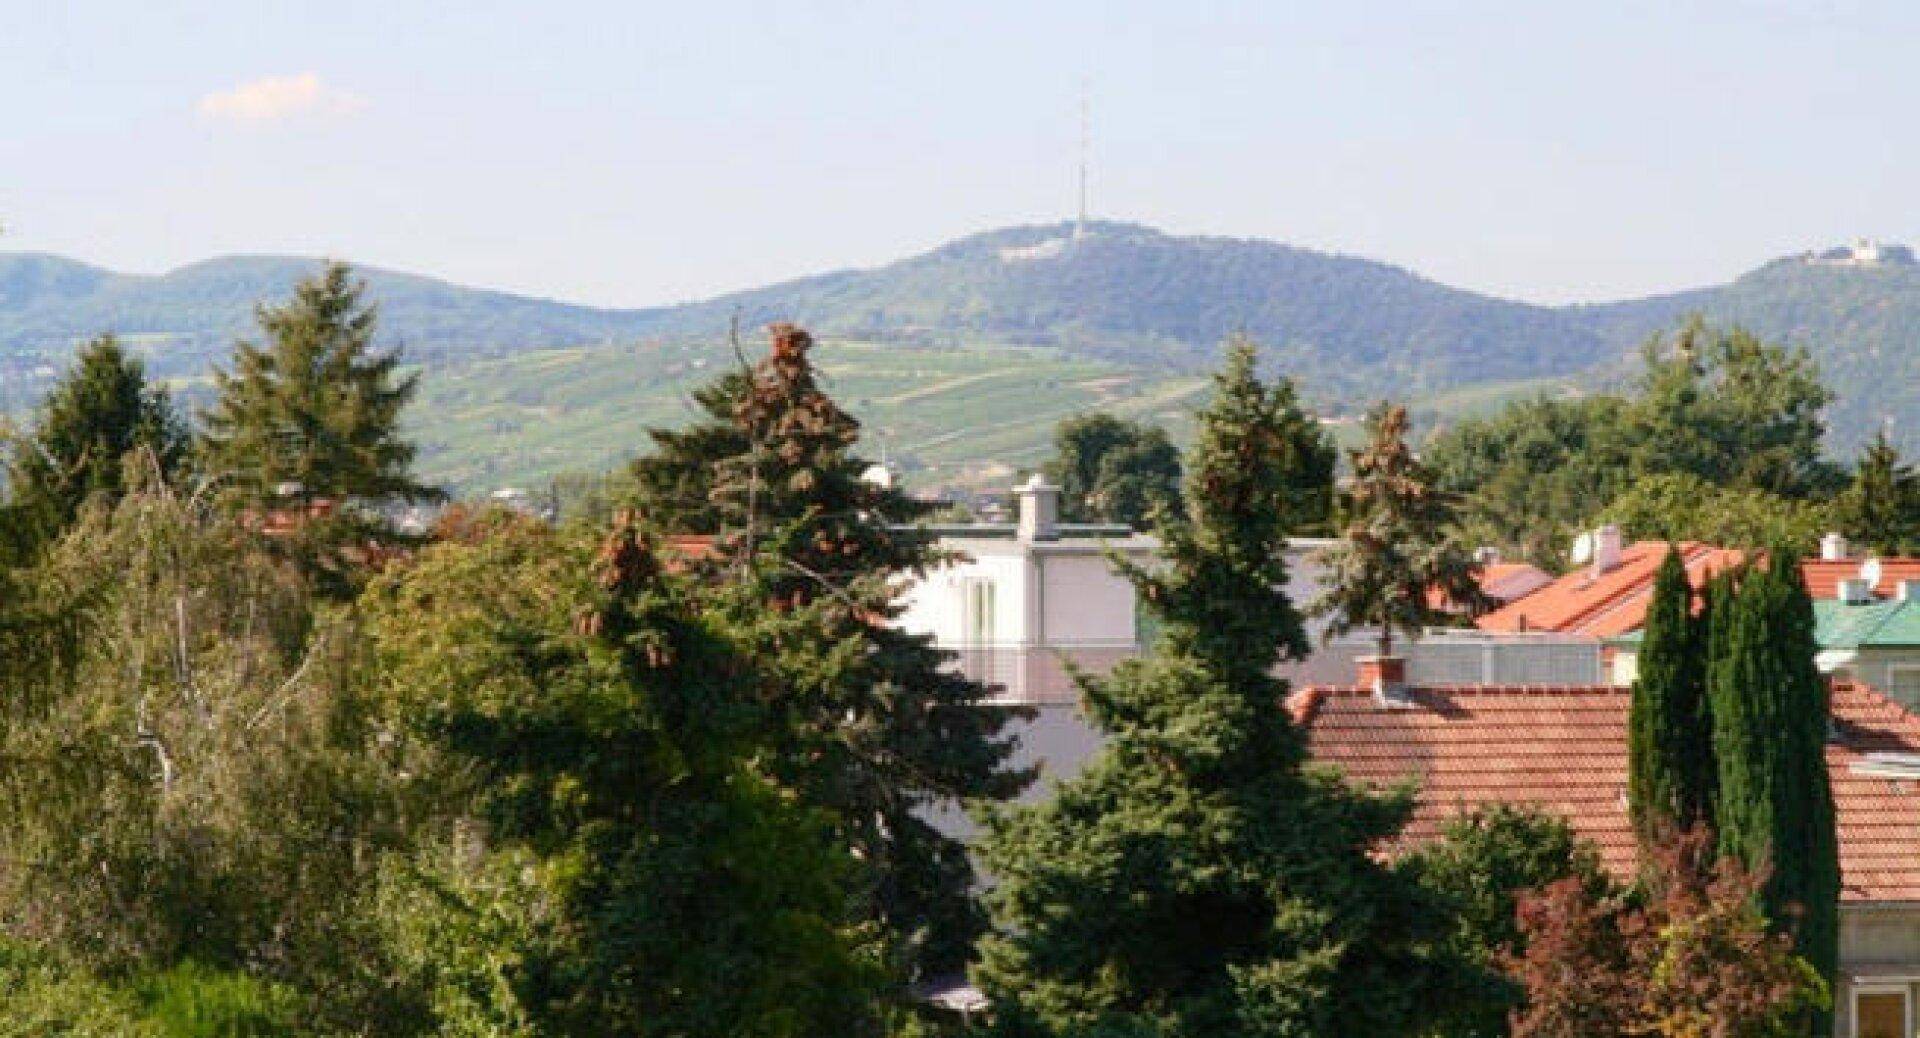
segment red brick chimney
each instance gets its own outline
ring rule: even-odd
[[[1385,706],[1410,706],[1406,678],[1406,659],[1396,656],[1362,656],[1356,659],[1358,684],[1373,691],[1378,702]]]

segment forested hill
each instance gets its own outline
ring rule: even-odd
[[[1270,369],[1296,374],[1316,401],[1426,396],[1481,384],[1556,379],[1594,386],[1625,369],[1640,342],[1695,309],[1813,351],[1841,402],[1832,412],[1836,449],[1846,453],[1887,418],[1910,451],[1920,445],[1920,270],[1905,253],[1879,265],[1845,266],[1796,257],[1771,262],[1726,285],[1603,305],[1547,308],[1450,288],[1391,265],[1259,240],[1169,235],[1137,225],[1100,222],[1077,237],[1072,223],[1010,228],[978,234],[884,266],[830,273],[667,309],[606,310],[475,289],[413,275],[363,267],[382,312],[382,339],[449,378],[482,359],[613,342],[641,366],[679,363],[652,349],[661,341],[717,341],[736,312],[749,329],[774,319],[798,320],[826,336],[899,346],[1049,346],[1129,371],[1142,386],[1210,368],[1222,338],[1242,330],[1261,343]],[[28,402],[76,341],[109,329],[129,337],[162,375],[199,373],[250,331],[256,302],[284,298],[296,278],[319,268],[316,259],[260,256],[222,257],[157,276],[125,275],[54,256],[0,253],[0,411]],[[512,372],[514,401],[537,411],[564,394],[556,368],[530,359]]]
[[[1255,337],[1275,363],[1330,393],[1412,391],[1470,382],[1570,373],[1602,360],[1608,344],[1581,316],[1453,289],[1383,263],[1249,239],[1171,236],[1142,226],[1102,222],[1077,239],[1071,224],[1004,229],[972,236],[884,267],[806,278],[679,308],[662,315],[661,331],[696,333],[720,327],[737,308],[749,324],[783,316],[820,331],[866,339],[902,339],[944,343],[992,341],[1053,345],[1137,366],[1192,370],[1213,364],[1221,339],[1238,330]]]
[[[235,339],[253,334],[254,305],[284,298],[298,279],[320,270],[319,259],[282,256],[228,256],[200,262],[155,276],[121,274],[61,257],[27,253],[0,253],[0,364],[37,359],[58,362],[77,341],[111,330],[137,343],[162,372],[195,371],[229,351]],[[482,354],[633,338],[657,317],[652,311],[605,310],[464,287],[428,277],[368,267],[360,268],[381,308],[384,340],[424,360],[455,353]]]

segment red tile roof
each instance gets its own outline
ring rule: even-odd
[[[1314,757],[1340,767],[1350,778],[1380,787],[1411,779],[1421,784],[1416,810],[1403,838],[1412,843],[1436,838],[1444,821],[1473,807],[1499,802],[1534,805],[1567,818],[1581,835],[1597,844],[1608,867],[1623,875],[1632,869],[1634,849],[1625,805],[1627,689],[1611,687],[1461,687],[1412,689],[1410,708],[1388,708],[1377,704],[1369,688],[1310,687],[1291,696],[1286,706],[1306,728]],[[1844,902],[1920,901],[1920,782],[1859,774],[1852,767],[1869,753],[1920,753],[1920,719],[1866,685],[1836,685],[1832,708],[1840,739],[1827,748],[1839,830]]]
[[[1530,594],[1552,582],[1554,578],[1547,572],[1529,563],[1515,562],[1492,562],[1480,566],[1475,570],[1476,579],[1483,593],[1497,606]],[[1429,605],[1435,609],[1464,612],[1456,609],[1449,596],[1440,588],[1429,588],[1427,597]]]
[[[1644,624],[1655,575],[1669,547],[1664,541],[1642,541],[1623,547],[1618,565],[1597,576],[1590,566],[1583,566],[1522,597],[1480,617],[1475,623],[1485,631],[1538,631],[1611,637],[1639,630]],[[1678,544],[1692,584],[1698,589],[1719,571],[1741,564],[1744,552],[1692,542]],[[1839,580],[1859,576],[1866,559],[1804,561],[1803,574],[1810,593],[1815,599],[1835,597]],[[1920,580],[1920,558],[1888,558],[1877,560],[1881,574],[1874,591],[1881,598],[1892,597],[1901,580]]]
[[[1641,541],[1623,547],[1618,564],[1597,576],[1590,565],[1582,567],[1525,596],[1479,618],[1476,624],[1485,631],[1539,631],[1609,637],[1631,632],[1643,626],[1655,575],[1669,548],[1667,542]],[[1739,563],[1741,552],[1688,541],[1678,545],[1692,582],[1699,588],[1715,573]]]

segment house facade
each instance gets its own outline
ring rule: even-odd
[[[1291,695],[1287,708],[1306,733],[1314,757],[1339,767],[1353,780],[1384,788],[1410,779],[1419,784],[1417,806],[1399,849],[1437,838],[1449,817],[1494,803],[1529,805],[1563,817],[1597,847],[1606,866],[1622,878],[1632,873],[1635,850],[1626,804],[1628,690],[1617,686],[1423,686],[1411,684],[1382,695],[1383,685],[1353,682],[1307,687]],[[1868,686],[1843,682],[1833,692],[1834,733],[1826,751],[1836,809],[1842,875],[1839,970],[1835,994],[1835,1035],[1851,1038],[1906,1038],[1914,1034],[1920,991],[1920,843],[1920,718]]]

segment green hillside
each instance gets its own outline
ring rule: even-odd
[[[1031,465],[1045,455],[1055,422],[1081,409],[1101,408],[1182,427],[1204,387],[1204,377],[1133,370],[1048,347],[917,348],[829,339],[818,352],[829,389],[865,422],[868,452],[887,457],[915,487],[1005,485],[1015,467]],[[561,472],[605,469],[643,448],[648,425],[683,423],[694,415],[687,392],[735,362],[729,349],[714,343],[640,347],[602,346],[556,350],[455,364],[430,370],[411,420],[421,444],[420,466],[427,476],[470,491],[509,485],[538,486]]]
[[[1835,452],[1846,455],[1885,421],[1910,453],[1920,448],[1920,268],[1899,257],[1881,266],[1826,266],[1801,257],[1774,261],[1726,285],[1603,305],[1545,308],[1452,289],[1386,264],[1255,240],[1173,236],[1135,225],[1099,222],[1079,237],[1069,223],[988,231],[879,268],[836,272],[663,310],[603,310],[462,287],[409,274],[366,268],[387,346],[403,346],[428,375],[415,417],[430,474],[472,489],[601,466],[632,451],[643,426],[685,416],[684,392],[729,359],[712,343],[736,315],[749,332],[774,319],[796,320],[840,344],[827,349],[841,388],[922,484],[977,479],[989,467],[1025,464],[1035,458],[1054,419],[1081,407],[1110,405],[1160,415],[1178,413],[1227,335],[1243,330],[1262,344],[1267,365],[1298,377],[1311,400],[1335,413],[1381,396],[1412,398],[1426,420],[1487,409],[1520,395],[1598,387],[1629,371],[1639,343],[1694,310],[1812,350],[1839,399],[1831,414]],[[0,253],[0,412],[17,412],[35,401],[76,341],[108,329],[122,333],[162,375],[193,382],[250,330],[254,304],[279,297],[318,260],[262,256],[215,259],[154,277],[125,275],[54,256]]]

